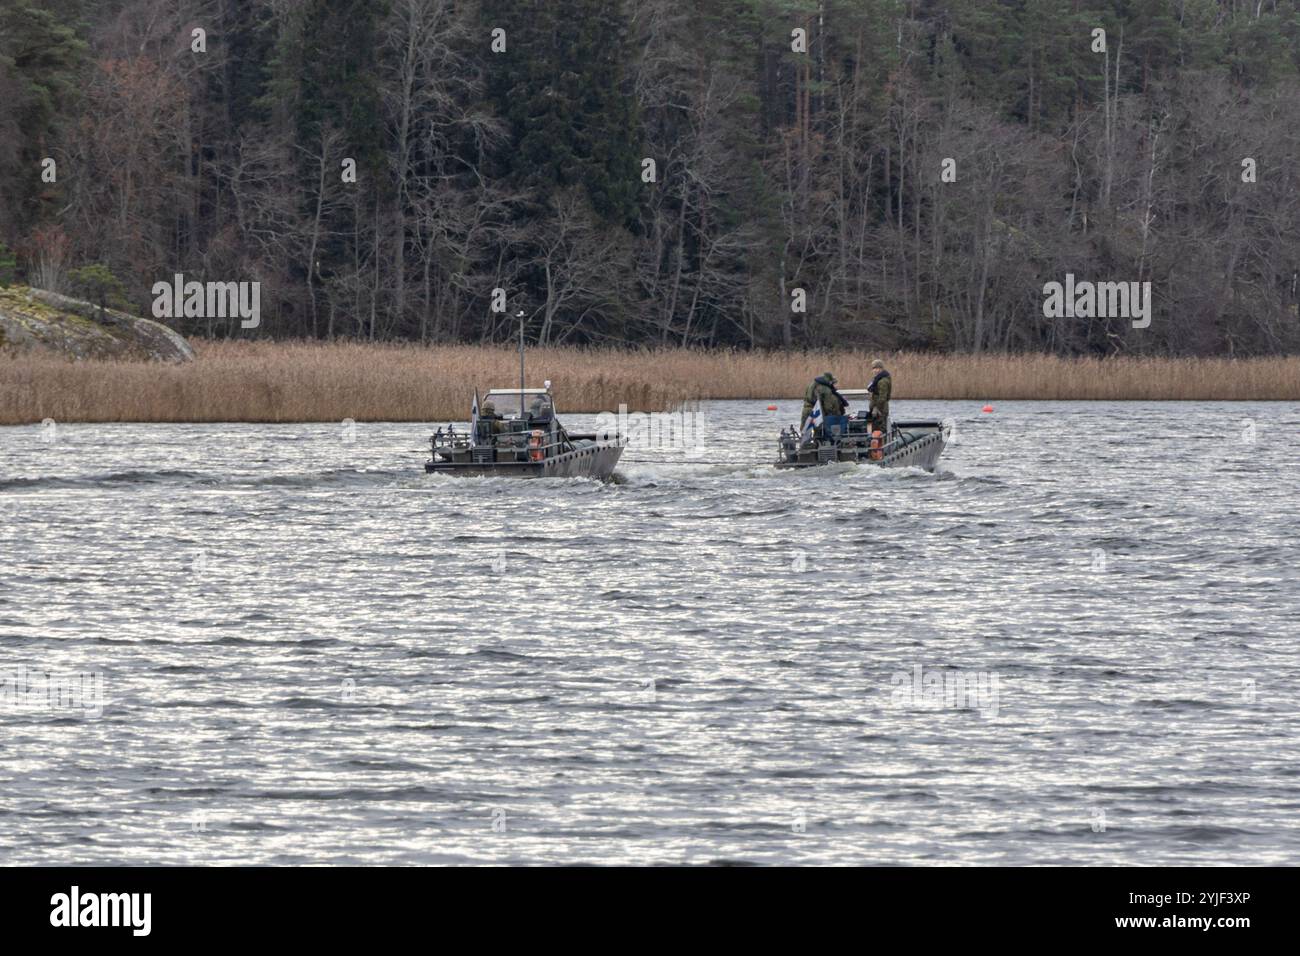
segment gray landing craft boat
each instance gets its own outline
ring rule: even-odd
[[[463,476],[556,477],[585,477],[605,480],[611,476],[627,442],[626,437],[571,433],[557,420],[549,381],[543,389],[493,389],[485,396],[505,415],[495,421],[473,414],[469,429],[457,431],[453,425],[438,429],[431,438],[431,456],[425,465],[425,472]]]
[[[851,404],[860,403],[865,407],[854,414],[829,422],[809,441],[802,440],[799,426],[788,426],[780,434],[778,468],[806,468],[837,462],[855,462],[886,467],[917,467],[933,472],[947,441],[947,430],[940,420],[896,420],[890,422],[888,435],[873,437],[865,408],[870,397],[864,388],[840,391]]]

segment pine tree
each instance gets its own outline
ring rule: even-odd
[[[382,155],[380,101],[378,70],[379,28],[388,11],[388,0],[307,0],[293,13],[275,51],[268,94],[260,104],[272,112],[287,108],[300,143],[318,143],[324,130],[334,128],[344,133],[349,155],[358,158],[359,165],[377,167]]]
[[[503,163],[508,180],[534,188],[543,203],[559,188],[582,186],[597,212],[611,223],[628,224],[634,219],[640,174],[636,107],[627,85],[628,21],[621,4],[598,0],[492,0],[482,5],[482,18],[487,30],[499,28],[506,31],[506,52],[485,52],[490,100],[510,125],[513,141]]]
[[[0,212],[0,229],[12,233],[21,232],[36,214],[41,184],[35,174],[41,159],[47,156],[60,117],[69,115],[88,46],[78,37],[76,27],[79,4],[47,2],[43,0],[6,0],[0,4],[0,93],[6,100],[0,114],[0,189],[6,196],[17,197],[17,203],[6,202]]]
[[[15,282],[17,274],[17,261],[11,250],[4,242],[0,240],[0,288],[7,287]]]

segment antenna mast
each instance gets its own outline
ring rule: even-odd
[[[524,419],[525,413],[524,403],[525,375],[525,348],[524,335],[525,313],[522,309],[515,313],[520,322],[519,333],[520,382],[520,417]]]

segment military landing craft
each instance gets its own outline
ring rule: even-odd
[[[525,347],[526,314],[522,309],[514,315],[519,324],[519,388],[491,389],[480,408],[476,389],[468,429],[457,432],[453,424],[440,428],[430,437],[431,456],[425,465],[425,472],[460,476],[557,477],[582,477],[609,480],[627,443],[627,436],[570,433],[557,419],[549,380],[542,389],[526,388]]]
[[[807,468],[837,462],[854,462],[885,467],[918,467],[933,473],[947,441],[948,432],[943,422],[936,420],[900,420],[889,423],[887,434],[872,431],[868,411],[862,410],[853,415],[829,419],[814,431],[805,434],[798,426],[790,426],[782,431],[779,439],[777,468]],[[840,392],[846,400],[868,403],[870,397],[865,389],[846,390]]]
[[[431,438],[431,456],[425,465],[426,472],[462,476],[555,477],[585,477],[604,480],[611,476],[628,441],[624,436],[607,437],[569,432],[557,419],[548,381],[545,388],[490,389],[480,412],[476,394],[469,428],[457,431],[453,425],[438,429]],[[497,408],[505,413],[496,416]]]

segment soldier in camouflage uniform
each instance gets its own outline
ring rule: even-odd
[[[494,401],[488,400],[482,405],[479,416],[479,425],[483,438],[500,433],[503,429],[502,417],[496,413]]]
[[[828,371],[814,379],[806,390],[800,423],[806,421],[817,401],[821,402],[823,417],[838,416],[843,415],[847,404],[835,388],[836,380],[833,374]]]
[[[536,396],[530,404],[529,413],[529,419],[539,422],[549,421],[552,415],[552,406],[548,396]]]
[[[877,358],[872,364],[874,375],[868,387],[870,395],[870,415],[872,423],[872,430],[887,434],[889,414],[889,405],[892,389],[892,382],[890,374],[884,367],[883,362]]]

